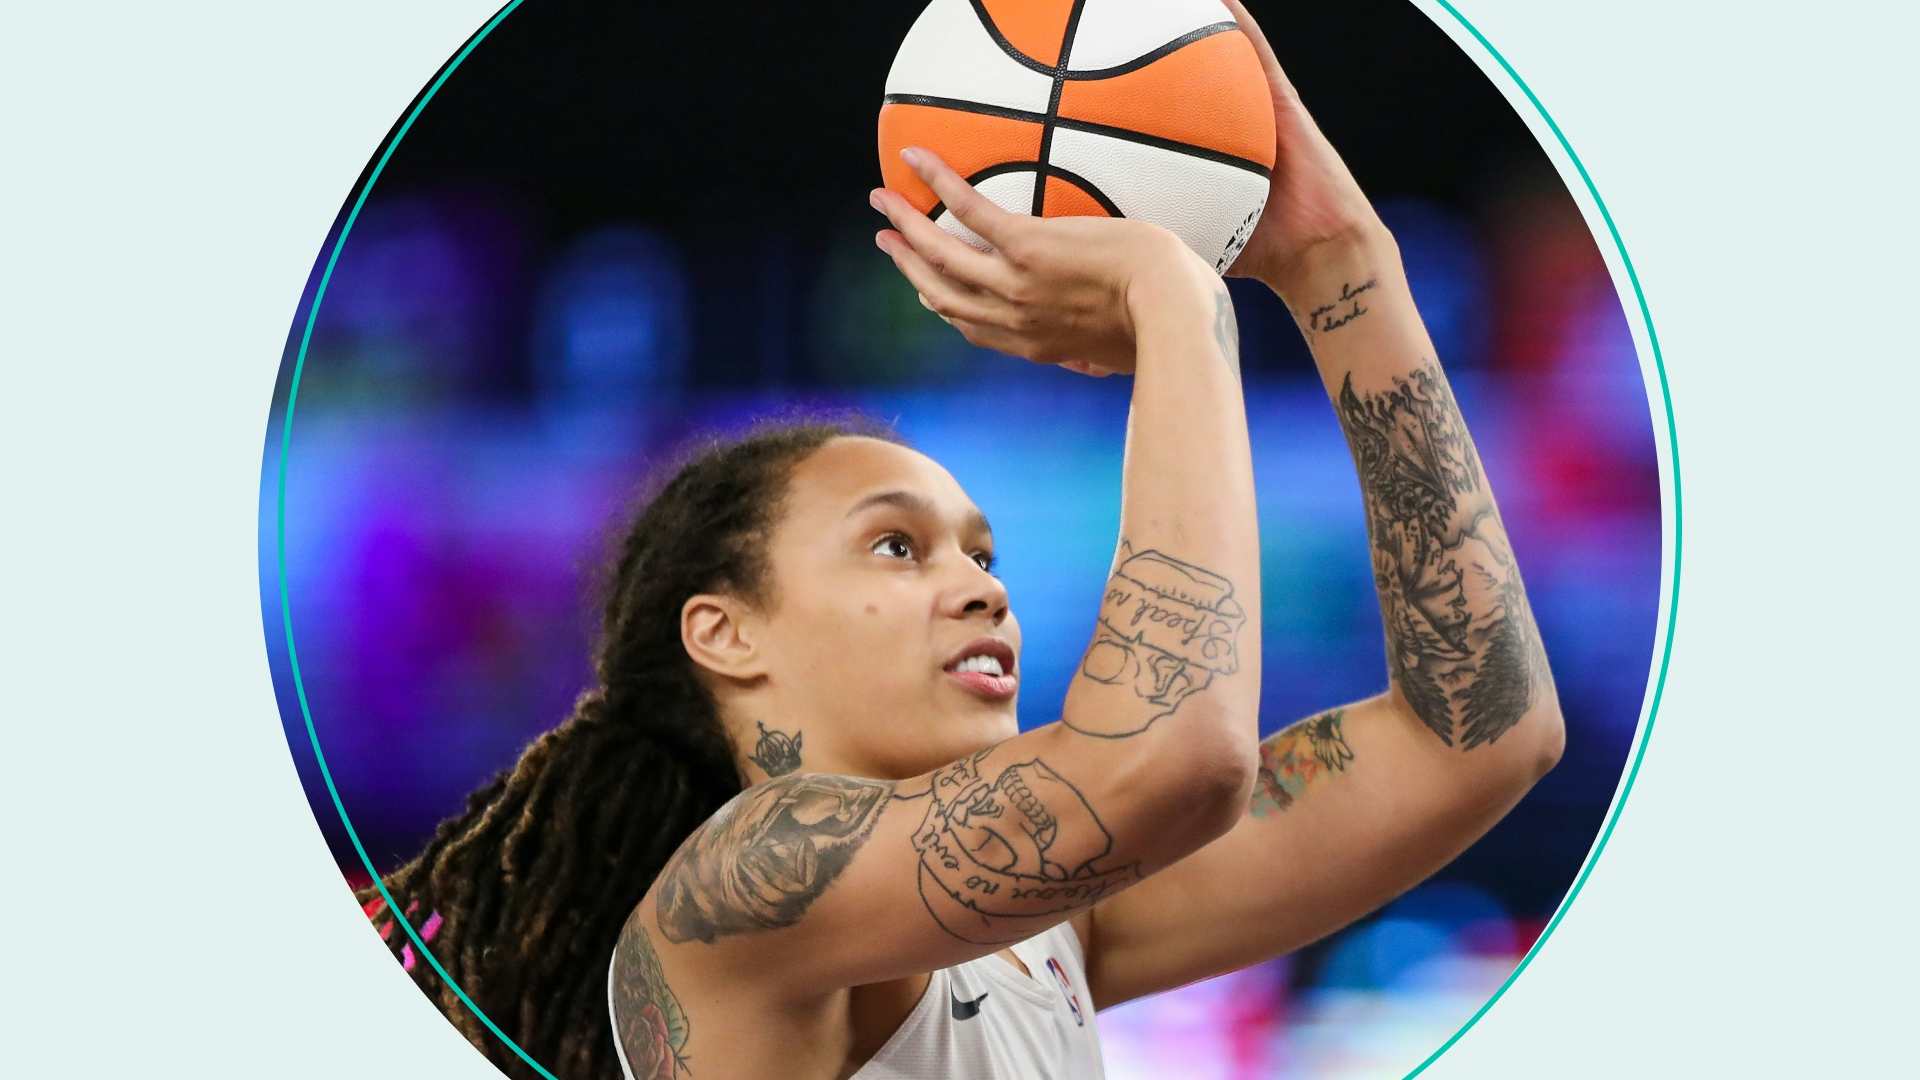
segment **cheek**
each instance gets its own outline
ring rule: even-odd
[[[843,689],[851,684],[877,692],[910,679],[924,679],[928,658],[926,606],[881,583],[842,589],[835,595],[820,595],[793,627],[792,653],[816,681]]]

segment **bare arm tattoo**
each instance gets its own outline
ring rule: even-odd
[[[1371,278],[1355,287],[1352,283],[1343,283],[1340,294],[1329,302],[1309,309],[1306,318],[1300,322],[1310,341],[1317,334],[1340,329],[1368,313],[1369,308],[1362,306],[1361,295],[1379,286],[1377,278]]]
[[[1000,944],[1022,940],[1058,921],[1062,914],[1087,906],[1140,879],[1138,862],[1119,864],[1112,857],[1112,837],[1079,790],[1039,759],[1006,766],[991,778],[979,768],[990,751],[985,751],[936,771],[925,794],[896,797],[927,798],[931,801],[912,842],[920,854],[919,891],[930,914],[949,935],[974,944]]]
[[[759,767],[772,779],[794,772],[800,766],[803,732],[797,732],[791,737],[777,730],[769,731],[763,723],[758,723],[760,736],[749,760]]]
[[[929,913],[948,934],[975,944],[1016,942],[1140,879],[1138,863],[1114,860],[1112,837],[1081,791],[1038,758],[1007,765],[990,774],[981,769],[990,748],[905,785],[840,776],[799,774],[748,790],[697,830],[661,873],[656,904],[659,929],[675,944],[795,925],[853,859],[889,802],[925,802],[925,813],[911,840],[919,857],[918,890]]]
[[[1214,329],[1216,340],[1226,361],[1236,380],[1240,380],[1241,366],[1240,361],[1239,334],[1235,312],[1230,293],[1223,287],[1216,296],[1216,313]]]
[[[1466,749],[1492,742],[1516,724],[1551,678],[1508,539],[1484,482],[1476,452],[1445,378],[1430,362],[1381,392],[1357,394],[1349,373],[1335,403],[1360,477],[1387,640],[1390,673],[1420,720],[1445,743]]]
[[[1288,808],[1314,784],[1328,776],[1343,771],[1354,756],[1341,731],[1344,709],[1335,709],[1292,725],[1260,743],[1260,766],[1249,809],[1256,819],[1272,816]]]
[[[672,1080],[691,1071],[685,1051],[689,1036],[689,1023],[679,1001],[666,980],[649,937],[637,913],[626,922],[616,947],[610,989],[618,1041],[634,1080]]]
[[[659,927],[670,942],[713,941],[726,935],[793,926],[848,865],[867,840],[896,784],[889,782],[819,774],[793,774],[747,790],[705,822],[671,859],[660,875],[656,907]]]
[[[1151,709],[1136,711],[1137,718],[1112,730],[1093,731],[1068,723],[1074,731],[1113,739],[1139,733],[1157,720],[1174,712],[1185,698],[1208,687],[1215,675],[1228,676],[1238,671],[1237,633],[1247,619],[1227,578],[1152,550],[1133,553],[1123,540],[1123,559],[1110,578],[1100,611],[1095,638],[1083,658],[1080,675],[1099,683],[1127,687]]]

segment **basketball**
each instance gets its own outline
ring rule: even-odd
[[[1219,272],[1232,265],[1264,208],[1276,149],[1270,87],[1252,44],[1219,0],[933,0],[907,33],[888,75],[878,128],[883,182],[956,236],[984,249],[986,245],[951,214],[898,156],[902,148],[919,145],[935,152],[994,203],[1010,211],[1042,216],[1106,215],[1144,220],[1168,228]]]

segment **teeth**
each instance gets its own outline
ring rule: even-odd
[[[980,655],[967,658],[955,666],[955,672],[971,672],[982,673],[994,676],[1001,676],[1005,673],[999,660],[991,655]]]

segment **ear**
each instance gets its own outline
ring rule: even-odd
[[[690,598],[682,607],[681,632],[683,645],[695,663],[713,673],[730,679],[750,680],[764,675],[764,658],[756,645],[757,629],[751,611],[740,601],[730,596],[703,594]]]

